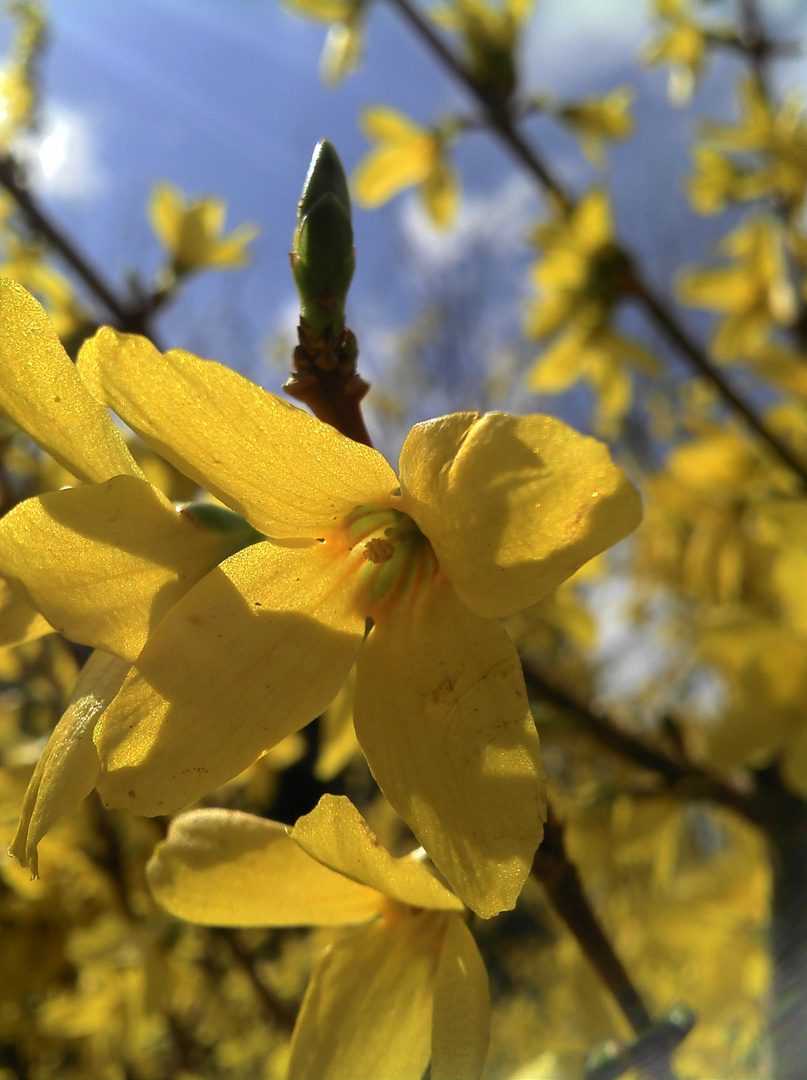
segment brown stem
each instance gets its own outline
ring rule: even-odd
[[[626,732],[604,715],[570,697],[565,691],[551,684],[540,674],[526,667],[523,674],[530,696],[540,698],[572,715],[583,724],[586,730],[604,746],[642,768],[655,773],[670,787],[677,789],[693,798],[709,799],[733,810],[769,834],[773,834],[782,821],[782,805],[775,792],[756,789],[750,792],[740,791],[684,758],[677,760],[668,756],[661,750]]]
[[[64,231],[47,216],[20,178],[18,164],[11,154],[0,154],[0,184],[12,197],[31,228],[37,233],[56,251],[90,291],[114,317],[116,325],[120,330],[145,334],[153,338],[149,331],[147,316],[163,302],[162,296],[157,300],[150,297],[141,305],[130,307],[120,300]]]
[[[576,868],[567,855],[563,838],[563,827],[554,815],[550,805],[543,841],[536,854],[531,873],[545,887],[555,909],[576,939],[587,959],[611,994],[634,1032],[639,1035],[653,1027],[651,1014],[604,931],[585,894]],[[656,1080],[673,1080],[668,1053],[663,1053],[651,1063],[645,1063],[645,1067]]]
[[[372,442],[363,417],[361,403],[370,386],[358,375],[356,365],[358,350],[355,335],[346,327],[335,333],[330,328],[321,335],[315,334],[302,316],[298,328],[299,343],[293,353],[293,371],[283,387],[286,393],[307,405],[318,419],[329,424],[354,441],[372,447]]]
[[[690,336],[662,300],[634,273],[628,287],[628,292],[642,307],[698,374],[709,382],[718,392],[724,401],[728,403],[791,471],[798,475],[803,484],[807,487],[807,465],[800,461],[777,435],[769,429],[755,411],[732,387],[720,371],[711,363],[703,350]]]
[[[234,930],[220,927],[210,930],[216,937],[225,942],[238,965],[248,977],[267,1014],[279,1027],[288,1032],[292,1031],[295,1025],[296,1017],[274,994],[266,985],[257,971],[252,954],[245,948]]]

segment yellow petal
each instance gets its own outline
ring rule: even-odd
[[[99,717],[119,689],[129,667],[126,662],[97,650],[90,656],[78,679],[66,711],[57,724],[42,754],[26,791],[17,832],[9,849],[11,855],[17,857],[24,868],[30,866],[33,877],[38,876],[37,845],[60,817],[76,809],[93,789],[100,765],[93,741],[93,732]]]
[[[185,212],[185,203],[182,193],[173,185],[164,182],[158,184],[153,188],[148,207],[148,216],[156,235],[167,249],[173,252],[178,242],[182,219]]]
[[[232,549],[232,538],[204,528],[173,508],[167,499],[145,481],[121,475],[101,484],[52,492],[23,502],[0,521],[0,572],[22,590],[53,627],[72,640],[106,650],[131,661],[139,654],[149,633],[169,608]]]
[[[403,903],[414,907],[462,910],[463,905],[430,871],[425,863],[411,856],[396,859],[383,847],[350,800],[342,796],[324,795],[314,810],[297,821],[291,833],[292,838],[311,856],[332,869]]]
[[[366,139],[392,143],[405,143],[413,141],[427,133],[423,128],[416,124],[405,114],[384,105],[363,109],[360,119],[360,128]]]
[[[383,144],[366,156],[353,173],[351,186],[357,203],[370,209],[381,205],[406,188],[424,181],[429,173],[433,159],[432,141],[423,137],[405,143]]]
[[[432,220],[440,227],[449,227],[455,221],[459,197],[459,187],[455,170],[445,154],[444,148],[440,146],[432,167],[424,180],[422,189],[424,201]]]
[[[364,618],[353,611],[325,544],[285,547],[264,542],[237,553],[209,574],[176,605],[151,636],[128,680],[95,733],[103,768],[97,786],[107,806],[126,807],[145,815],[169,813],[188,805],[243,770],[267,750],[317,716],[334,697],[348,673],[363,639]]]
[[[5,581],[0,578],[0,646],[10,646],[34,640],[54,631],[47,622],[25,598]]]
[[[444,917],[429,912],[418,916],[409,915],[394,923],[377,922],[348,931],[316,965],[302,1004],[292,1039],[288,1076],[304,1080],[421,1080],[430,1056],[433,983]]]
[[[477,1080],[482,1074],[488,1050],[490,1033],[490,996],[486,969],[473,936],[461,918],[452,916],[449,921],[442,947],[435,980],[431,1072],[432,1080]]]
[[[252,927],[267,926],[337,926],[364,921],[378,914],[384,901],[378,893],[329,870],[307,854],[291,839],[285,826],[250,814],[222,809],[205,809],[183,814],[171,822],[167,838],[157,846],[147,866],[147,879],[157,901],[175,916],[203,925]]]
[[[602,443],[579,434],[557,419],[539,415],[516,417],[501,413],[460,413],[416,425],[407,438],[401,456],[401,483],[405,507],[431,542],[441,566],[464,602],[480,615],[502,617],[531,606],[576,571],[584,563],[624,537],[638,525],[642,514],[639,496]]]
[[[456,894],[483,918],[514,907],[541,838],[545,809],[545,783],[537,733],[530,713],[518,656],[501,626],[477,616],[460,603],[449,584],[438,580],[397,601],[372,628],[358,661],[355,713],[356,733],[375,778],[393,808],[404,818]]]
[[[106,409],[87,390],[41,305],[15,281],[0,277],[0,407],[37,443],[78,479],[92,483],[120,474],[142,476]]]
[[[143,337],[119,334],[107,328],[99,332],[82,350],[82,364],[94,366],[106,401],[150,445],[175,466],[243,516],[259,531],[278,538],[299,536],[318,537],[323,529],[362,503],[378,501],[398,486],[393,471],[378,452],[344,437],[333,428],[271,394],[226,367],[177,350],[162,355]]]

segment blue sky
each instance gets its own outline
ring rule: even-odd
[[[377,2],[370,13],[368,62],[335,92],[320,85],[317,67],[324,28],[292,16],[275,0],[51,0],[52,39],[43,67],[47,176],[42,179],[42,197],[110,277],[119,281],[134,267],[147,278],[156,265],[159,250],[146,222],[145,207],[152,182],[168,178],[189,193],[217,193],[228,199],[230,224],[252,220],[262,225],[251,268],[244,273],[211,275],[190,285],[160,326],[164,341],[220,357],[274,389],[282,376],[266,360],[274,335],[291,331],[295,298],[286,260],[301,185],[314,143],[324,135],[336,144],[349,171],[366,149],[355,120],[360,107],[383,100],[424,122],[467,103],[388,8]],[[677,262],[699,258],[709,238],[725,228],[722,222],[707,222],[697,231],[680,226],[688,218],[681,183],[691,125],[695,113],[731,115],[732,62],[715,63],[693,110],[672,110],[666,100],[666,72],[640,70],[633,61],[637,48],[652,32],[642,0],[539,0],[523,49],[529,84],[563,97],[604,91],[627,81],[637,86],[637,139],[611,152],[609,175],[620,225],[662,287]],[[469,250],[488,250],[497,279],[493,334],[516,336],[528,254],[520,239],[542,204],[527,182],[516,178],[508,160],[490,139],[475,134],[460,146],[458,160],[470,199],[458,238],[432,233],[410,195],[377,212],[355,211],[358,268],[351,300],[351,322],[360,336],[371,375],[383,368],[385,336],[413,313],[426,294],[467,259]],[[531,124],[531,135],[569,184],[582,189],[595,178],[572,140],[540,118]],[[765,7],[790,28],[807,24],[807,0],[773,0]],[[803,60],[779,67],[780,85],[806,83],[807,66]]]

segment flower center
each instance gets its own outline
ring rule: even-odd
[[[365,614],[376,615],[379,605],[392,600],[404,590],[408,590],[433,573],[437,567],[436,558],[430,544],[411,517],[393,507],[368,504],[357,507],[343,522],[342,535],[358,586],[358,601]]]

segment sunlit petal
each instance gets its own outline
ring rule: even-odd
[[[147,877],[155,899],[171,913],[189,921],[205,925],[251,927],[266,926],[335,926],[364,921],[378,914],[384,900],[379,893],[332,871],[305,853],[283,825],[245,813],[220,809],[205,809],[181,815],[171,822],[167,839],[158,845],[147,866]]]
[[[0,573],[20,588],[53,627],[72,640],[106,650],[131,661],[139,654],[149,633],[171,606],[232,549],[232,538],[205,528],[173,508],[167,499],[145,481],[121,475],[100,484],[52,492],[23,502],[0,521]]]
[[[430,871],[425,863],[412,857],[395,858],[383,847],[353,804],[345,797],[324,795],[314,810],[297,821],[291,833],[294,840],[313,857],[334,870],[406,904],[417,907],[462,910],[462,904]]]
[[[175,466],[243,516],[260,532],[276,537],[316,537],[359,504],[381,500],[398,486],[393,471],[377,451],[348,439],[333,428],[253,384],[228,367],[175,350],[162,356],[145,338],[121,334],[104,327],[82,350],[82,371],[99,382],[106,402],[148,443]]]
[[[420,1080],[430,1059],[433,985],[445,916],[428,913],[405,917],[394,923],[378,922],[349,931],[318,961],[303,1001],[293,1035],[288,1075],[300,1080]]]
[[[20,285],[11,279],[0,278],[0,408],[41,447],[80,480],[95,483],[119,474],[142,476],[106,408],[89,393],[65,351],[54,328],[41,305]]]
[[[540,841],[545,810],[545,785],[538,736],[530,713],[518,656],[501,626],[464,608],[447,582],[437,582],[399,600],[373,628],[359,657],[354,715],[357,735],[371,769],[387,799],[408,824],[458,896],[479,914],[488,917],[514,906]]]
[[[95,734],[103,769],[97,785],[105,802],[144,814],[166,814],[182,808],[242,771],[266,750],[317,716],[335,696],[351,667],[364,634],[364,619],[354,611],[325,544],[284,546],[263,542],[237,553],[209,574],[175,606],[152,634],[133,671]]]
[[[431,1077],[435,1080],[477,1080],[482,1074],[488,1050],[490,1033],[490,996],[487,973],[474,938],[461,918],[453,917],[449,919],[435,979],[432,1043]]]
[[[506,616],[537,602],[589,559],[621,539],[637,526],[642,515],[639,496],[601,443],[576,432],[557,419],[539,415],[518,417],[500,413],[459,413],[414,426],[401,453],[401,483],[405,507],[431,541],[441,566],[460,596],[476,613],[496,617]]]
[[[127,662],[97,650],[89,658],[78,679],[67,709],[55,727],[39,760],[26,792],[17,831],[8,852],[18,858],[23,867],[30,867],[33,876],[38,876],[37,845],[59,818],[76,809],[92,790],[99,770],[98,756],[93,741],[93,732],[98,718],[119,689],[129,668]]]

